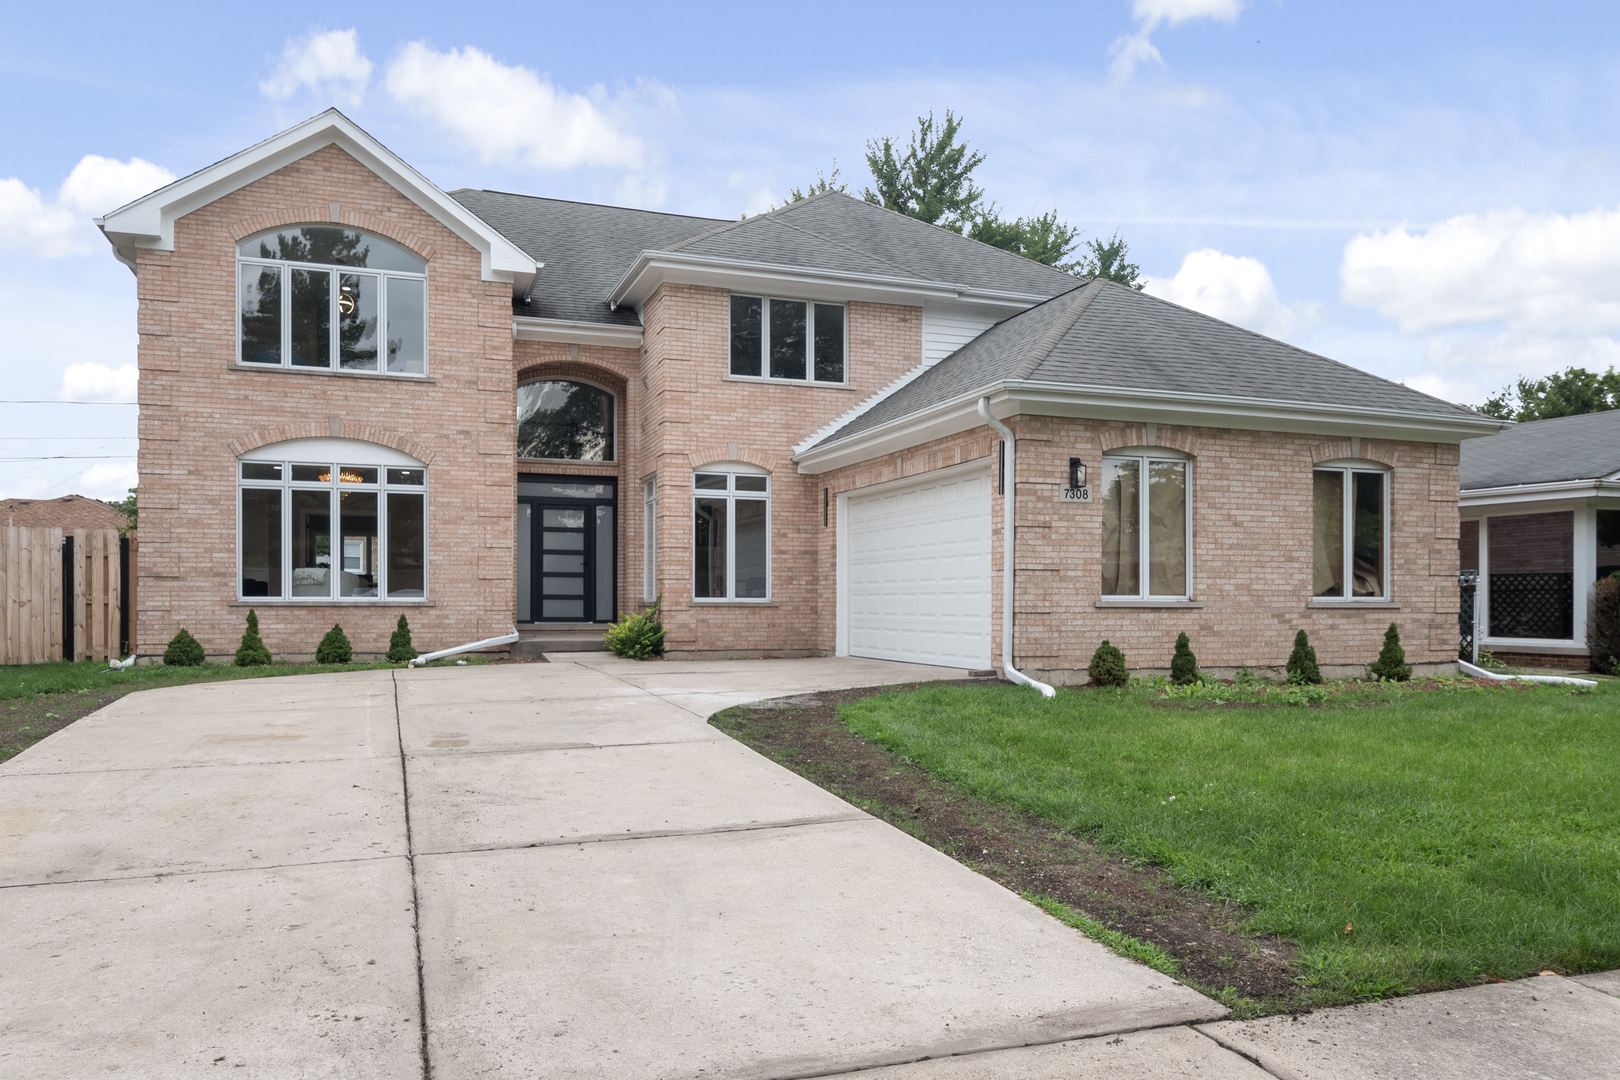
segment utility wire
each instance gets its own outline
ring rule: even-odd
[[[99,401],[67,400],[37,399],[0,399],[0,404],[63,404],[86,405],[125,405],[130,406],[137,405],[139,402]]]

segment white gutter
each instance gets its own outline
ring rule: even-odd
[[[408,662],[408,669],[441,658],[491,647],[516,643],[520,636],[515,626],[510,634],[487,639],[418,656]]]
[[[1466,507],[1523,501],[1540,501],[1619,491],[1620,487],[1613,476],[1471,489],[1461,489],[1459,505]]]
[[[1040,691],[1044,698],[1055,698],[1055,689],[1049,685],[1031,678],[1018,671],[1013,665],[1014,548],[1015,522],[1015,440],[1011,431],[989,412],[987,397],[980,397],[978,404],[978,413],[1005,441],[1005,459],[1003,512],[1004,516],[1003,618],[1002,636],[1003,669],[1007,678],[1016,684],[1029,686]]]
[[[1505,681],[1509,680],[1551,684],[1562,684],[1596,688],[1597,682],[1570,677],[1527,675],[1512,675],[1496,674],[1465,661],[1459,660],[1458,665],[1460,670],[1473,677],[1497,681]]]

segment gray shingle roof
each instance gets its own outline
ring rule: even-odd
[[[1332,405],[1453,420],[1478,417],[1476,413],[1371,374],[1108,281],[1093,280],[1001,322],[817,444],[828,445],[1012,379],[1096,388],[1160,391],[1306,405]]]
[[[514,303],[514,315],[636,326],[640,324],[635,312],[625,309],[610,311],[605,298],[642,250],[667,248],[697,234],[709,232],[726,222],[720,219],[694,217],[481,190],[461,189],[449,194],[538,261],[545,264],[531,304]]]
[[[1492,437],[1463,442],[1460,460],[1460,483],[1463,490],[1602,478],[1620,473],[1620,410],[1522,423]]]

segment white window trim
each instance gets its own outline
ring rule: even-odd
[[[1340,571],[1346,587],[1353,594],[1354,532],[1354,502],[1353,477],[1355,473],[1378,474],[1383,479],[1382,538],[1383,574],[1381,594],[1374,596],[1310,596],[1310,602],[1324,604],[1390,604],[1392,597],[1391,505],[1392,490],[1391,469],[1376,462],[1352,461],[1318,462],[1312,469],[1313,481],[1316,472],[1336,472],[1343,475],[1341,515],[1342,519],[1342,556],[1344,563]],[[1314,497],[1313,493],[1312,556],[1314,567]]]
[[[1139,588],[1136,594],[1113,593],[1100,595],[1100,600],[1105,604],[1111,601],[1190,601],[1193,595],[1194,555],[1193,540],[1194,472],[1192,460],[1184,455],[1173,453],[1136,452],[1129,450],[1107,452],[1101,456],[1103,463],[1113,460],[1133,460],[1139,462],[1138,503],[1139,563]],[[1150,482],[1147,463],[1152,461],[1181,463],[1185,468],[1185,533],[1184,546],[1186,561],[1183,592],[1176,594],[1155,594],[1149,592],[1151,579],[1150,566],[1149,494]]]
[[[850,385],[849,323],[848,304],[843,302],[810,300],[801,298],[737,293],[728,294],[727,378],[755,382],[800,386],[846,387]],[[770,305],[773,300],[806,304],[806,375],[801,380],[770,375]],[[730,300],[732,296],[761,300],[761,333],[760,376],[738,374],[731,371],[731,341]],[[814,379],[815,308],[819,304],[825,306],[836,306],[843,309],[843,377],[839,382]]]
[[[537,458],[518,456],[517,461],[524,463],[561,464],[575,466],[599,466],[615,465],[620,462],[617,455],[622,427],[618,395],[611,389],[593,380],[571,376],[549,376],[543,375],[517,383],[517,388],[543,382],[567,382],[588,386],[606,395],[612,404],[614,425],[613,446],[613,456],[599,461],[565,458]],[[516,422],[521,423],[521,415]]]
[[[723,463],[692,469],[692,507],[700,499],[723,499],[727,502],[726,569],[727,595],[723,597],[692,597],[693,604],[754,604],[767,605],[772,603],[773,550],[771,502],[772,494],[771,476],[767,471],[750,465],[735,463]],[[764,597],[735,597],[736,578],[735,567],[736,546],[735,541],[736,501],[763,501],[767,508],[765,563],[766,588]],[[765,477],[767,489],[763,492],[737,492],[735,478],[739,475]],[[700,474],[722,474],[728,477],[725,491],[696,488],[696,476]],[[695,533],[692,542],[692,573],[695,579],[696,564]],[[695,580],[688,581],[695,594]]]
[[[644,558],[643,575],[643,598],[645,603],[653,603],[657,598],[657,479],[655,474],[643,480],[644,508],[643,523],[644,535],[643,554]]]
[[[383,376],[408,379],[424,379],[429,375],[431,350],[429,308],[430,288],[426,271],[419,273],[237,255],[234,303],[236,327],[236,362],[238,366],[261,370],[321,371]],[[387,307],[388,287],[384,285],[378,295],[378,358],[376,370],[343,368],[341,362],[338,278],[333,277],[329,289],[329,351],[327,367],[293,365],[291,352],[292,307],[290,274],[295,268],[369,275],[382,279],[390,277],[423,281],[423,370],[419,372],[395,372],[388,369],[387,347],[388,317]],[[279,365],[245,361],[242,354],[242,287],[244,267],[279,267],[281,304],[281,359]]]
[[[236,599],[244,603],[271,605],[330,604],[371,605],[424,605],[431,599],[428,467],[418,464],[378,463],[347,458],[342,463],[245,456],[235,461],[236,476],[235,493]],[[242,537],[242,496],[243,490],[274,490],[281,492],[281,550],[283,596],[247,596],[242,592],[243,574]],[[328,490],[331,522],[333,568],[340,572],[329,574],[327,596],[292,596],[292,536],[291,491]],[[368,491],[378,494],[378,595],[345,597],[337,595],[341,569],[341,537],[336,526],[342,519],[337,499],[339,491]],[[423,498],[423,588],[421,597],[389,597],[387,575],[388,534],[386,495],[391,491],[420,494]],[[378,469],[377,484],[341,484],[339,479],[341,464]],[[243,463],[280,465],[283,473],[280,481],[242,479]],[[326,483],[291,480],[293,464],[330,468],[332,479]],[[423,473],[422,485],[387,484],[388,468],[417,470]]]

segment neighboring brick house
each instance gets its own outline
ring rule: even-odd
[[[121,512],[108,503],[78,495],[68,495],[53,499],[0,499],[0,523],[7,526],[57,528],[70,532],[75,529],[124,528],[129,523]]]
[[[1459,569],[1477,573],[1476,605],[1481,648],[1510,663],[1571,668],[1590,666],[1586,635],[1589,599],[1594,581],[1620,571],[1620,410],[1522,423],[1499,436],[1464,445],[1461,461]]]
[[[1071,681],[1103,637],[1123,646],[1133,668],[1166,668],[1176,632],[1186,629],[1206,667],[1279,666],[1300,626],[1311,631],[1324,665],[1359,671],[1394,620],[1416,665],[1440,668],[1456,659],[1457,443],[1502,425],[1450,404],[1107,282],[1082,280],[837,193],[735,223],[484,191],[443,192],[333,110],[112,213],[98,222],[137,277],[140,322],[141,652],[154,653],[183,624],[215,655],[232,650],[249,606],[278,654],[306,655],[335,620],[364,652],[381,651],[400,612],[409,615],[420,646],[439,647],[503,633],[598,636],[605,621],[661,597],[671,653],[692,656],[848,654],[980,668],[1003,666],[1003,486],[1010,471],[1016,507],[1013,664]]]

